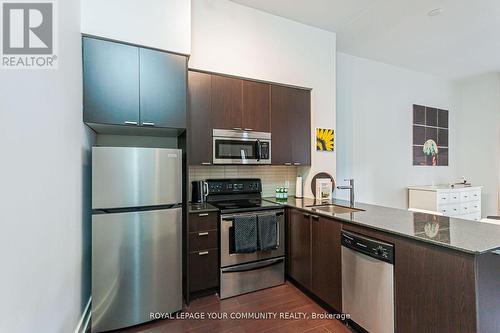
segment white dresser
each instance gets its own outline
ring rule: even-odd
[[[481,186],[452,188],[447,185],[437,186],[413,186],[408,188],[409,192],[409,209],[416,209],[439,212],[446,216],[454,217],[471,220],[480,221],[482,216],[481,213]]]

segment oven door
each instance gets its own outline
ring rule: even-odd
[[[239,215],[257,215],[265,213],[270,213],[272,211],[266,211],[248,213],[226,214],[221,216],[220,240],[221,246],[221,267],[226,267],[239,264],[252,262],[260,260],[274,258],[284,256],[285,248],[284,216],[284,210],[277,210],[272,212],[277,214],[278,222],[278,248],[273,250],[263,251],[259,251],[252,253],[234,253],[234,235],[233,224],[234,216]]]
[[[228,130],[213,130],[213,164],[271,164],[271,159],[270,150],[271,146],[270,133],[251,132],[247,132]]]

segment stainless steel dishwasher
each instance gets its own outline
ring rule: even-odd
[[[371,333],[394,333],[394,249],[393,245],[350,232],[342,231],[341,243],[342,259],[342,312],[350,315],[351,320],[365,330]]]

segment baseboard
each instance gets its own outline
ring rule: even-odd
[[[90,323],[91,313],[91,296],[89,299],[82,315],[75,330],[75,333],[84,333],[88,331]]]

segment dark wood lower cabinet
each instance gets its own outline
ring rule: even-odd
[[[290,241],[289,248],[289,275],[296,281],[310,290],[312,284],[311,277],[311,223],[309,214],[305,214],[298,210],[292,209],[289,214],[290,218],[289,225],[289,237]]]
[[[341,267],[341,223],[333,220],[321,217],[312,217],[312,290],[314,294],[336,310],[341,311],[342,307],[342,290],[341,286],[342,282]]]
[[[187,280],[187,291],[186,301],[189,305],[190,300],[194,298],[216,292],[219,285],[219,261],[218,238],[218,212],[198,212],[189,214],[188,221],[187,248],[188,254],[187,272],[186,270]]]
[[[218,275],[219,271],[218,266],[218,249],[211,249],[189,253],[190,271],[190,289],[191,293],[216,287],[218,286]]]
[[[333,308],[340,311],[342,303],[341,284],[341,270],[340,241],[341,223],[336,221],[309,214],[292,208],[289,212],[288,236],[289,242],[289,262],[288,275]]]

